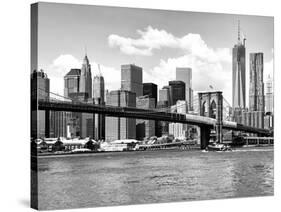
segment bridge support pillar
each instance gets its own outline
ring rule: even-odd
[[[205,149],[209,144],[211,129],[210,127],[205,126],[201,126],[200,129],[200,141],[201,149]]]
[[[46,110],[45,113],[45,137],[48,138],[50,137],[50,110]]]

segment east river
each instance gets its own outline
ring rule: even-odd
[[[230,152],[211,152],[191,151],[173,150],[130,152],[90,154],[77,155],[53,156],[39,158],[38,171],[38,191],[39,209],[55,209],[135,204],[199,200],[226,198],[273,195],[274,191],[274,154],[273,147],[263,148],[241,149]]]

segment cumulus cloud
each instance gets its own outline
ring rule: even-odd
[[[231,103],[231,63],[227,64],[223,64],[219,62],[215,62],[211,63],[194,56],[188,54],[183,56],[175,58],[170,58],[166,60],[161,60],[159,64],[150,70],[144,77],[144,81],[150,81],[153,79],[160,89],[165,85],[167,85],[169,80],[174,80],[176,75],[176,67],[188,67],[192,68],[192,86],[195,92],[194,94],[198,91],[205,91],[210,89],[209,85],[213,86],[215,90],[222,90],[226,99]]]
[[[162,30],[149,26],[143,30],[137,30],[137,34],[141,37],[135,39],[114,34],[108,36],[108,40],[109,46],[113,48],[119,48],[122,53],[129,55],[136,55],[149,56],[153,55],[154,51],[158,49],[165,48],[174,48],[179,49],[186,53],[203,58],[206,60],[213,62],[220,61],[224,61],[228,62],[232,59],[229,55],[229,49],[225,48],[211,49],[213,48],[208,47],[204,40],[203,40],[199,34],[194,34],[190,33],[182,37],[177,37],[172,34]]]
[[[64,80],[63,78],[71,68],[81,68],[82,64],[82,59],[80,60],[73,56],[68,54],[64,54],[57,56],[49,66],[45,68],[46,74],[47,72],[49,79],[50,77],[50,88],[51,92],[61,95],[65,94],[64,93]],[[100,66],[101,72],[105,79],[105,85],[106,89],[113,90],[118,89],[120,88],[121,78],[120,70],[100,64]],[[99,74],[98,65],[99,64],[95,61],[91,61],[91,58],[89,58],[91,66],[92,77],[97,74]]]
[[[208,90],[210,84],[217,90],[222,90],[228,101],[231,102],[231,52],[229,48],[217,48],[215,49],[207,45],[207,43],[202,39],[201,35],[190,33],[181,37],[178,37],[164,30],[160,30],[149,26],[142,30],[137,30],[138,38],[123,37],[119,35],[109,35],[108,40],[109,46],[113,48],[118,48],[123,53],[129,55],[151,56],[158,50],[165,48],[169,48],[178,49],[182,54],[182,56],[175,58],[161,59],[158,65],[148,70],[144,74],[144,81],[152,81],[157,84],[160,88],[168,83],[169,80],[175,79],[175,73],[176,67],[188,67],[192,68],[193,78],[192,80],[193,84],[193,88],[195,91]]]

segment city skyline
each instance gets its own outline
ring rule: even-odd
[[[247,36],[246,51],[246,91],[249,87],[249,53],[259,51],[264,53],[264,75],[273,74],[273,19],[269,17],[237,15],[216,14],[155,10],[149,10],[126,8],[99,7],[95,6],[89,8],[82,6],[65,5],[62,7],[44,3],[44,7],[39,16],[40,26],[39,31],[39,58],[38,68],[43,68],[51,79],[51,91],[62,94],[63,76],[72,68],[81,68],[83,55],[87,52],[92,68],[92,76],[96,75],[98,71],[97,64],[101,64],[101,71],[104,77],[106,89],[115,90],[120,88],[121,65],[131,63],[143,68],[143,82],[151,82],[157,84],[159,89],[175,78],[176,67],[190,67],[193,71],[193,86],[194,92],[208,89],[210,84],[217,90],[222,90],[226,99],[231,103],[231,50],[237,39],[237,20],[241,21],[241,31]],[[73,24],[73,18],[69,17],[73,10],[81,14]],[[169,15],[170,19],[167,24],[160,20],[165,15]],[[126,21],[132,12],[137,13],[133,20]],[[46,12],[51,9],[55,13],[50,19]],[[116,18],[110,23],[104,21],[112,16]],[[57,35],[64,42],[59,42],[53,34]],[[248,93],[247,95],[246,104],[248,104]],[[64,28],[62,32],[59,27]]]

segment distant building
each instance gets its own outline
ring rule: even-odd
[[[80,137],[84,138],[86,137],[90,137],[94,138],[94,123],[95,119],[94,118],[95,114],[85,113],[71,113],[71,122],[68,122],[69,127],[68,128],[70,131],[71,137]],[[79,92],[77,93],[70,93],[69,96],[72,100],[74,102],[83,102],[92,103],[93,105],[93,100],[89,98],[88,97],[88,93],[84,92]]]
[[[167,102],[167,103],[169,107],[172,103],[172,90],[171,86],[164,86],[163,88],[159,90],[159,102]]]
[[[189,125],[180,123],[169,123],[169,134],[174,135],[175,138],[187,138],[189,134],[189,129],[190,129]],[[188,112],[188,108],[189,106],[187,101],[182,100],[178,100],[176,104],[171,110],[172,110],[171,112],[183,114],[187,114]]]
[[[48,99],[49,97],[50,85],[50,81],[45,72],[41,69],[40,71],[34,70],[32,74],[31,75],[31,98],[32,102],[31,103],[35,102],[40,99]],[[47,111],[33,110],[31,112],[31,137],[34,138],[38,138],[49,137],[49,126],[50,112]]]
[[[107,116],[105,120],[105,124],[106,128],[105,135],[106,140],[111,141],[121,139],[135,139],[136,137],[136,120],[134,119],[129,118],[111,117]],[[122,107],[136,107],[136,94],[132,92],[124,90],[115,90],[117,91],[113,91],[109,92],[106,98],[107,100],[106,104],[108,105]]]
[[[92,98],[92,81],[91,70],[91,66],[88,59],[87,55],[85,55],[82,66],[81,70],[79,86],[79,92],[83,92],[88,94],[88,98]]]
[[[67,121],[66,123],[67,118],[66,115],[67,113],[63,111],[51,111],[50,114],[50,138],[67,137]]]
[[[265,101],[265,112],[268,113],[273,114],[273,86],[273,82],[269,74],[267,81],[266,80]]]
[[[168,135],[169,133],[169,122],[162,121],[158,121],[156,124],[156,128],[155,131],[156,131],[155,133],[157,137],[160,137],[164,135]],[[158,111],[169,112],[170,108],[169,110],[169,105],[168,101],[159,101],[157,104],[157,109]],[[159,97],[160,99],[160,96]]]
[[[151,136],[155,136],[155,121],[153,120],[139,120],[138,118],[136,128],[136,137],[138,140],[142,140],[145,138],[150,138]],[[155,107],[155,100],[154,98],[150,98],[149,95],[145,95],[147,96],[143,96],[137,97],[136,102],[136,106],[137,108],[146,109],[154,109]]]
[[[72,69],[65,75],[64,80],[64,95],[74,101],[83,102],[89,102],[93,103],[92,96],[92,86],[91,67],[87,55],[85,55],[81,69]],[[94,136],[94,127],[90,127],[94,125],[94,118],[92,114],[81,113],[73,112],[65,112],[67,132],[67,135],[70,135],[72,137],[85,137]]]
[[[93,84],[93,94],[94,104],[103,105],[105,105],[105,88],[104,77],[100,74],[95,76],[94,75]],[[105,139],[105,116],[102,114],[95,114],[95,127],[94,125],[95,131],[95,140],[98,140]]]
[[[175,105],[178,100],[185,100],[186,96],[185,95],[185,83],[183,81],[177,80],[172,80],[174,81],[169,81],[169,86],[171,87],[172,99],[171,105]]]
[[[246,62],[246,58],[245,51],[246,53],[245,46],[245,38],[242,42],[240,36],[240,35],[240,22],[238,25],[238,40],[237,44],[235,44],[232,50],[232,101],[233,107],[232,105],[232,109],[239,108],[245,109],[246,93],[246,78],[245,74],[246,70],[245,66]]]
[[[263,53],[251,53],[250,56],[250,79],[249,100],[249,110],[252,111],[260,111],[264,112],[265,110],[264,86],[263,79]]]
[[[188,103],[188,108],[189,110],[193,110],[193,97],[192,80],[192,69],[187,67],[177,67],[176,70],[176,80],[180,80],[184,82],[185,84],[185,99]]]
[[[274,123],[273,125],[274,121],[274,116],[271,114],[266,114],[264,118],[264,128],[267,129],[271,129],[271,131],[274,127]]]
[[[121,90],[124,90],[136,93],[136,97],[144,95],[143,94],[143,79],[142,68],[132,64],[127,64],[129,65],[122,65],[121,68]]]
[[[78,93],[79,91],[80,78],[81,70],[79,69],[71,69],[64,77],[64,96],[67,97],[68,97],[70,93]]]
[[[158,97],[158,86],[156,84],[152,83],[143,83],[143,96],[144,96],[148,95],[150,99],[151,98],[154,98],[155,100],[155,106],[157,105]]]

